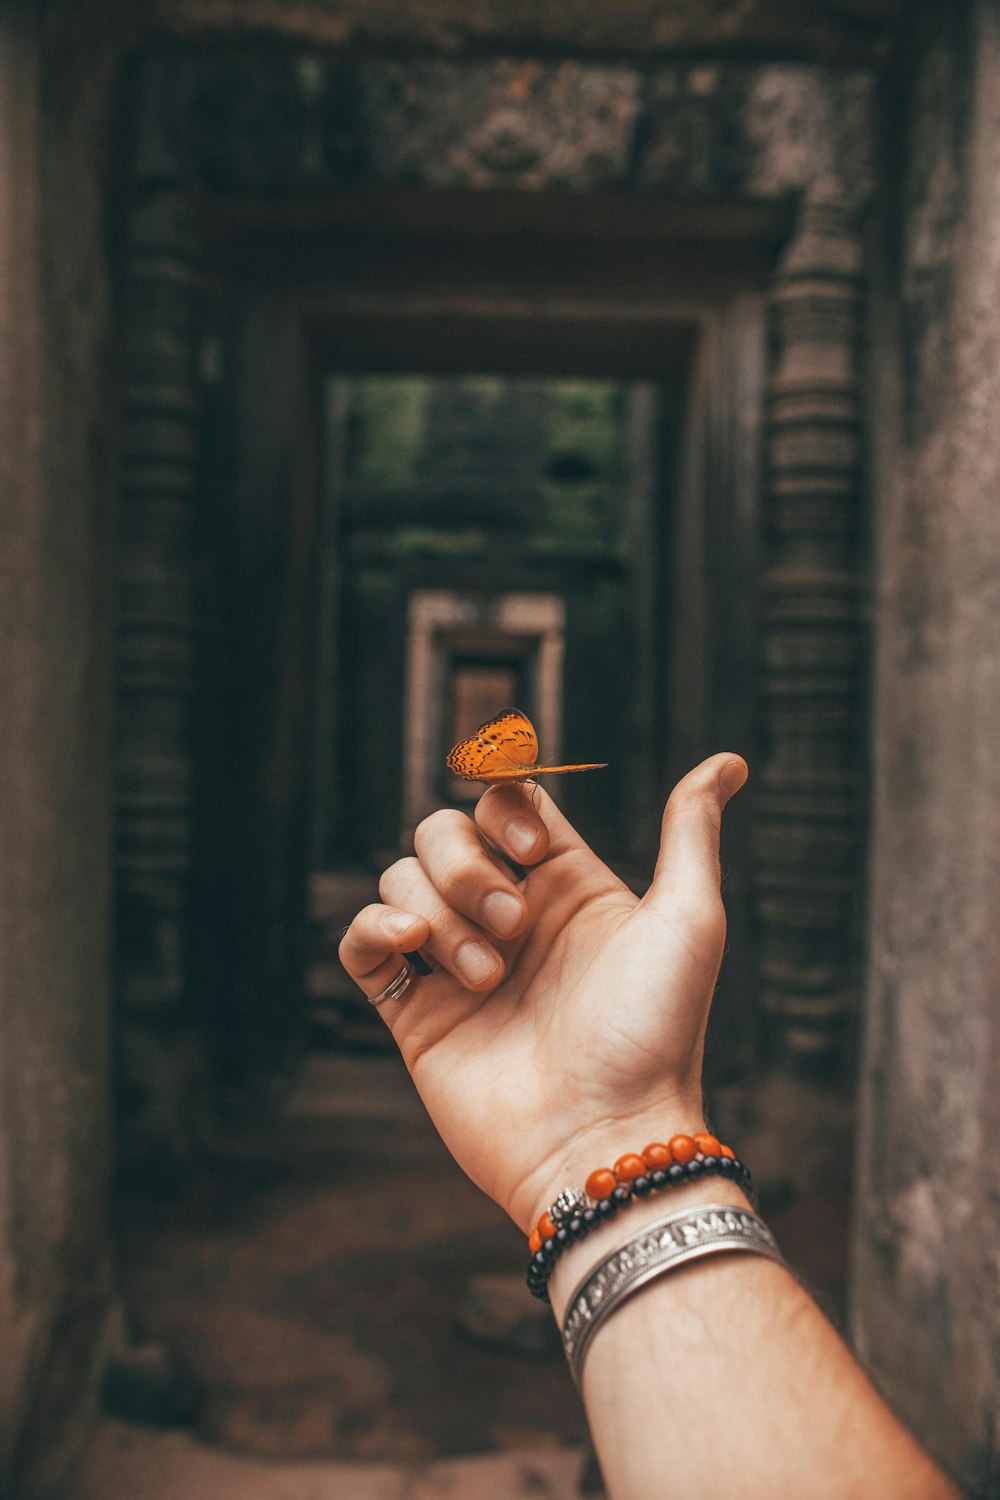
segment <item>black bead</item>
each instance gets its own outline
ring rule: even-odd
[[[547,1272],[551,1263],[545,1253],[543,1248],[532,1255],[530,1265],[533,1270],[543,1274]]]
[[[703,1172],[703,1164],[694,1158],[687,1163],[685,1170],[686,1174],[689,1179],[695,1179],[701,1176]]]
[[[617,1212],[618,1204],[610,1197],[599,1201],[596,1206],[596,1211],[601,1218],[607,1220],[613,1218]]]
[[[629,1202],[631,1197],[631,1192],[630,1188],[624,1185],[620,1185],[613,1190],[610,1198],[619,1206],[623,1206]]]
[[[731,1158],[723,1156],[719,1158],[719,1170],[721,1174],[727,1177],[733,1176],[733,1162]]]
[[[706,1155],[702,1163],[702,1168],[705,1173],[713,1173],[717,1171],[719,1167],[719,1159],[713,1155]]]
[[[657,1168],[650,1173],[650,1181],[653,1189],[658,1190],[663,1188],[669,1181],[667,1170]]]
[[[631,1185],[633,1194],[640,1197],[648,1195],[652,1190],[652,1184],[648,1176],[642,1175],[633,1179]]]
[[[573,1217],[568,1222],[566,1227],[572,1240],[578,1240],[584,1238],[588,1231],[588,1226],[585,1225],[581,1217]]]
[[[542,1244],[541,1251],[546,1256],[548,1265],[551,1266],[558,1256],[559,1250],[555,1239],[551,1238],[547,1238]]]
[[[560,1226],[556,1231],[554,1238],[559,1247],[564,1248],[572,1242],[570,1234],[565,1226]]]
[[[671,1185],[677,1185],[685,1180],[685,1172],[683,1167],[679,1163],[674,1163],[668,1170],[667,1175]]]
[[[593,1227],[599,1220],[599,1214],[596,1207],[590,1207],[582,1211],[580,1217],[588,1229]]]

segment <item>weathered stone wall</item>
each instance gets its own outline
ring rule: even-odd
[[[98,53],[86,55],[49,14],[21,4],[5,7],[0,25],[0,1349],[0,1494],[32,1495],[58,1462],[61,1438],[83,1391],[107,1307],[107,1115],[109,795],[108,747],[109,635],[105,592],[110,579],[108,495],[100,465],[106,389],[102,360],[106,317],[103,233],[104,183],[95,165],[104,158],[109,83]]]
[[[191,36],[266,37],[323,46],[424,49],[449,53],[483,50],[588,55],[656,57],[698,55],[786,58],[857,63],[884,55],[891,22],[903,12],[908,0],[782,0],[674,0],[551,0],[540,5],[537,0],[159,0],[153,4],[137,0],[151,23]]]
[[[109,625],[115,485],[105,467],[107,299],[105,283],[108,140],[118,57],[152,28],[194,39],[239,36],[341,48],[619,58],[720,57],[867,65],[885,53],[885,22],[902,9],[901,0],[800,1],[779,7],[766,0],[634,0],[543,6],[528,0],[120,0],[120,4],[8,0],[0,28],[0,1222],[0,1493],[17,1461],[37,1475],[84,1384],[107,1299],[105,1183],[109,817]],[[901,329],[882,313],[877,475],[882,578],[877,720],[873,957],[855,1325],[862,1345],[902,1411],[948,1460],[966,1465],[986,1494],[998,1466],[997,1169],[990,1147],[1000,1120],[1000,1025],[989,1004],[1000,973],[1000,948],[990,921],[998,884],[997,653],[998,530],[991,501],[1000,475],[1000,442],[991,435],[1000,391],[1000,316],[990,297],[1000,278],[1000,210],[996,202],[1000,44],[989,0],[976,11],[976,89],[965,87],[971,41],[945,24],[966,8],[927,2],[939,29],[920,40],[902,159],[908,165],[899,262],[886,264],[883,305],[900,305]],[[670,68],[646,115],[653,188],[701,191],[691,172],[712,153],[671,158],[679,120]],[[507,185],[521,186],[517,139],[499,131],[484,141]],[[743,186],[766,196],[803,181],[766,172],[767,153],[753,153]],[[786,108],[795,76],[810,99],[810,78],[786,67],[760,118]],[[716,76],[688,67],[689,95]],[[812,150],[795,110],[789,115],[804,155]],[[889,159],[882,181],[899,180],[898,162]]]
[[[853,1322],[859,1346],[905,1419],[979,1495],[1000,1494],[1000,874],[1000,196],[1000,8],[990,2],[942,7],[931,0],[911,56],[900,58],[899,90],[887,90],[886,184],[900,183],[900,199],[887,217],[875,399],[877,553],[879,581],[875,714],[870,996],[862,1091],[864,1108]]]

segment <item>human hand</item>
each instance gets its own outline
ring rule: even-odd
[[[722,754],[705,761],[678,783],[665,808],[659,857],[652,885],[641,900],[608,869],[536,783],[489,787],[470,816],[443,809],[422,822],[415,833],[415,855],[390,866],[380,881],[381,902],[359,912],[340,944],[341,962],[367,995],[379,995],[400,970],[400,954],[420,948],[438,963],[435,971],[380,1007],[439,1134],[464,1171],[527,1231],[564,1185],[581,1185],[589,1171],[649,1142],[704,1129],[700,1086],[705,1028],[725,941],[725,915],[720,894],[719,835],[723,807],[746,780],[747,765],[736,755]],[[518,885],[496,849],[529,870]]]

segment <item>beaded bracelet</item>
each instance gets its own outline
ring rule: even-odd
[[[566,1189],[540,1217],[528,1240],[531,1256],[526,1282],[529,1292],[540,1301],[549,1301],[547,1281],[558,1259],[569,1246],[585,1238],[594,1227],[613,1218],[629,1201],[715,1173],[731,1179],[753,1200],[753,1181],[748,1168],[724,1145],[706,1131],[692,1136],[676,1135],[666,1144],[652,1143],[639,1154],[630,1153],[618,1158],[613,1168],[598,1168],[587,1177],[584,1190]]]

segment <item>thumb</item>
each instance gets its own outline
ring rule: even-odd
[[[719,849],[722,813],[727,802],[744,784],[749,774],[746,762],[736,754],[722,753],[709,758],[691,771],[677,784],[670,796],[663,815],[659,856],[648,898],[653,905],[666,896],[681,894],[689,900],[711,902],[719,901],[721,878]]]

